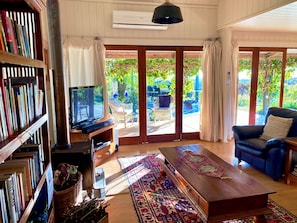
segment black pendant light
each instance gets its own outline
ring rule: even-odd
[[[180,8],[169,2],[169,0],[166,0],[165,3],[164,3],[156,8],[155,8],[152,20],[153,23],[164,24],[168,24],[179,23],[183,21],[183,20]]]

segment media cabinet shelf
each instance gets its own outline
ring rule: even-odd
[[[83,133],[82,130],[77,130],[75,129],[70,131],[70,139],[71,143],[78,142],[90,141],[94,140],[94,156],[93,158],[94,162],[94,166],[97,167],[101,165],[107,158],[115,152],[118,145],[115,145],[114,135],[114,124],[107,126],[104,127],[89,133]],[[99,142],[109,142],[104,146],[100,146],[100,148],[96,148],[96,143]]]
[[[292,165],[293,157],[293,153],[296,152],[297,152],[297,138],[293,138],[285,140],[286,147],[287,153],[286,152],[285,170],[285,182],[286,184],[290,184],[291,181],[296,182],[297,182],[297,176],[291,173],[293,168],[294,168]]]

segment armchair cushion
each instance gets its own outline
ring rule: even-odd
[[[252,154],[255,156],[259,157],[263,157],[266,153],[266,140],[265,140],[258,138],[251,138],[249,139],[243,140],[238,143],[239,147],[240,145],[241,150],[247,153]]]
[[[267,120],[267,122],[263,130],[263,134],[259,137],[262,139],[269,140],[267,139],[276,138],[282,138],[286,137],[290,129],[293,122],[293,118],[288,118],[278,117],[270,114]]]

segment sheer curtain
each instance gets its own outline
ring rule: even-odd
[[[79,38],[67,38],[63,45],[64,61],[64,65],[66,76],[66,80],[67,89],[70,87],[84,86],[103,85],[104,99],[105,117],[106,119],[109,113],[108,108],[108,99],[107,86],[105,76],[105,49],[104,45],[102,41],[93,39],[91,40]]]
[[[224,88],[225,80],[222,74],[222,50],[221,43],[218,39],[214,41],[208,41],[204,42],[203,49],[203,82],[201,110],[201,118],[200,137],[202,140],[213,141],[218,141],[223,139],[224,135],[224,108],[223,104],[224,98]]]

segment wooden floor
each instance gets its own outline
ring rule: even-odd
[[[233,141],[226,143],[216,143],[194,140],[196,141],[190,141],[172,142],[137,145],[123,145],[119,147],[119,151],[114,154],[110,159],[105,162],[102,166],[104,170],[107,183],[106,190],[106,200],[109,204],[107,211],[109,215],[109,223],[121,223],[126,222],[133,223],[137,223],[138,219],[128,190],[128,184],[125,178],[122,174],[117,158],[121,156],[130,156],[140,154],[145,154],[158,153],[158,148],[165,146],[174,146],[190,144],[200,144],[214,153],[229,163],[241,169],[268,187],[277,192],[269,197],[297,216],[297,184],[293,183],[289,185],[284,184],[284,180],[274,181],[269,177],[256,170],[243,162],[238,166],[237,160],[234,156],[234,145]]]

